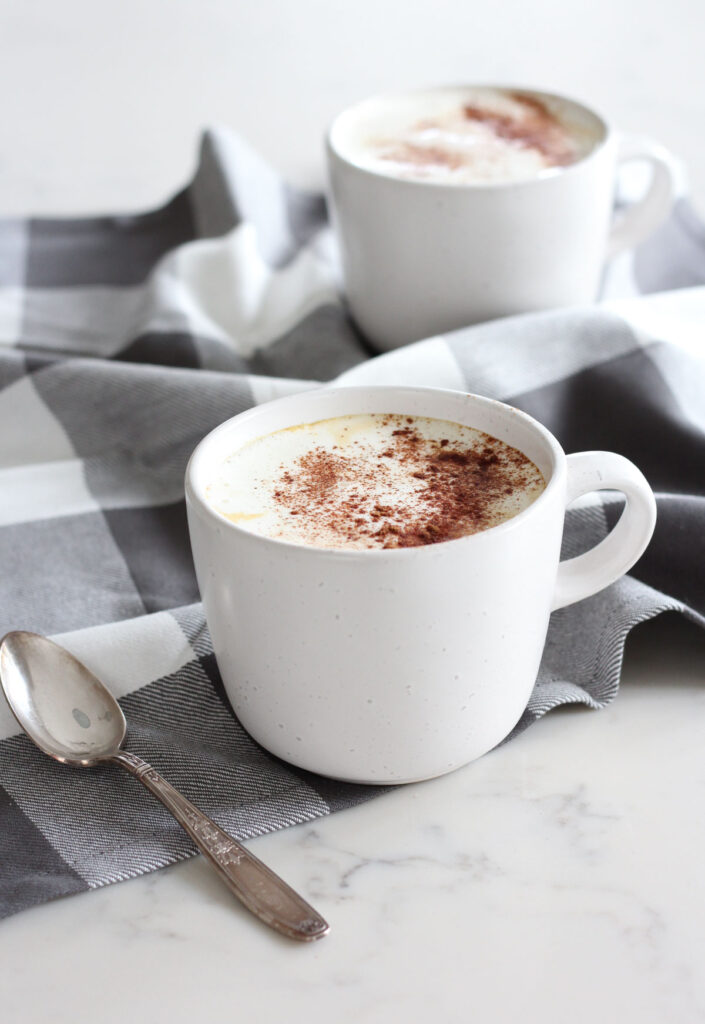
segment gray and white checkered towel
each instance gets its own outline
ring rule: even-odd
[[[224,827],[242,839],[322,815],[373,796],[380,790],[338,783],[301,772],[268,756],[247,737],[225,700],[203,618],[190,555],[183,502],[183,473],[189,453],[208,429],[246,407],[338,377],[346,382],[424,382],[507,399],[547,424],[568,451],[601,448],[623,452],[641,467],[658,493],[659,519],[653,543],[632,574],[596,597],[554,614],[537,686],[519,729],[562,702],[606,705],[617,691],[624,640],[632,625],[672,608],[705,625],[705,367],[690,353],[705,309],[705,288],[682,292],[676,300],[636,300],[628,316],[596,308],[518,317],[455,332],[375,359],[348,319],[339,296],[333,248],[323,198],[291,189],[236,138],[209,132],[193,182],[163,209],[146,215],[69,220],[11,220],[0,224],[0,632],[20,628],[51,634],[85,661],[119,695],[129,723],[128,748],[147,759]],[[192,855],[193,846],[169,815],[125,773],[110,767],[81,772],[54,763],[34,749],[3,704],[0,708],[0,916],[64,895],[138,875]],[[670,222],[644,246],[613,264],[604,289],[650,292],[705,283],[705,230],[685,198],[680,198]],[[564,547],[569,555],[601,538],[620,511],[608,498],[582,505],[568,514]]]

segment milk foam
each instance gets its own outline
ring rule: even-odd
[[[433,543],[494,526],[517,514],[534,501],[546,485],[538,468],[520,452],[475,429],[445,420],[374,413],[339,417],[284,429],[254,440],[231,454],[218,468],[205,492],[210,505],[227,519],[250,532],[296,544],[357,550]]]
[[[575,162],[585,157],[601,138],[602,127],[598,119],[576,104],[537,94],[490,88],[443,89],[391,98],[351,109],[350,120],[334,141],[345,157],[365,168],[393,177],[452,184],[488,184],[530,179]]]

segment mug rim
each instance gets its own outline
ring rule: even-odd
[[[323,387],[291,395],[253,406],[225,420],[202,438],[189,458],[185,473],[185,497],[210,523],[233,530],[247,542],[268,546],[273,545],[300,555],[304,551],[308,557],[341,558],[347,560],[418,557],[422,552],[437,553],[450,545],[477,542],[488,536],[495,536],[516,528],[551,500],[556,489],[565,477],[565,453],[552,433],[530,415],[504,402],[469,392],[429,386],[381,385],[361,385],[342,387]],[[234,429],[234,424],[264,416],[275,407],[297,406],[318,394],[359,394],[361,398],[371,392],[378,394],[384,392],[397,397],[401,395],[435,395],[460,396],[488,407],[501,409],[503,415],[513,415],[540,438],[549,454],[551,463],[550,477],[540,495],[519,513],[492,527],[437,543],[400,548],[346,549],[301,544],[252,532],[229,519],[210,504],[205,495],[205,484],[197,479],[197,474],[202,473],[209,458],[209,450],[220,436]],[[292,420],[291,427],[300,423],[314,423],[330,417],[322,416],[317,419],[302,418]],[[408,415],[424,415],[410,411]],[[355,415],[353,411],[340,415]],[[268,436],[266,431],[258,436]]]
[[[400,187],[438,189],[461,193],[465,190],[474,192],[532,186],[552,181],[582,167],[599,154],[612,140],[614,132],[607,120],[594,108],[568,95],[538,88],[508,84],[464,82],[466,83],[435,85],[374,94],[349,105],[338,112],[330,123],[325,134],[325,144],[328,155],[359,174]],[[548,168],[533,177],[493,182],[459,182],[451,183],[430,179],[404,178],[367,167],[344,154],[335,143],[333,136],[340,121],[362,106],[417,95],[467,89],[492,89],[504,92],[519,92],[568,104],[595,118],[603,130],[601,138],[579,159],[568,165]]]

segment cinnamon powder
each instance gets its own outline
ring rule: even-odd
[[[327,536],[335,547],[405,548],[437,543],[485,530],[498,522],[498,509],[518,490],[536,487],[537,477],[542,480],[536,467],[523,453],[484,433],[478,445],[470,447],[453,440],[424,437],[409,419],[391,415],[384,417],[383,424],[393,427],[382,451],[372,458],[369,451],[349,444],[343,449],[315,447],[282,467],[271,495],[282,513],[305,521],[312,537]],[[389,479],[391,462],[412,482],[411,500],[386,503],[378,499]]]

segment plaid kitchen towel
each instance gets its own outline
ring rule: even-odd
[[[654,540],[632,574],[593,598],[554,614],[536,688],[518,730],[560,703],[607,704],[617,691],[624,640],[632,626],[665,610],[678,610],[703,626],[705,615],[705,369],[697,354],[705,308],[705,287],[634,301],[622,311],[599,307],[512,318],[434,338],[375,359],[347,316],[338,291],[335,256],[322,197],[290,189],[239,140],[224,133],[207,133],[193,182],[164,208],[148,215],[65,220],[9,220],[0,224],[0,631],[20,628],[53,635],[99,675],[120,699],[129,723],[128,748],[147,759],[224,827],[242,839],[316,817],[372,797],[378,790],[314,777],[271,758],[247,737],[224,698],[200,605],[188,544],[183,498],[184,464],[199,439],[218,422],[256,403],[328,381],[437,384],[509,400],[547,424],[568,451],[603,448],[621,452],[639,464],[658,494],[659,518]],[[0,917],[61,895],[135,876],[192,855],[193,846],[169,815],[127,774],[109,766],[81,773],[48,760],[23,737],[4,703],[0,708]],[[619,259],[605,281],[606,294],[653,292],[705,283],[705,229],[683,196],[670,221],[640,249]],[[570,556],[603,537],[619,513],[619,503],[606,496],[580,504],[568,513],[563,553]]]

